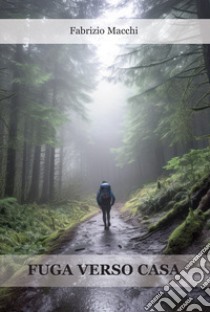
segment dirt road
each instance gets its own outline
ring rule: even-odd
[[[31,288],[24,291],[15,301],[10,303],[9,306],[5,307],[5,311],[10,312],[139,312],[144,312],[144,305],[158,292],[157,288],[150,289],[146,288],[124,288],[119,288]],[[109,230],[104,230],[101,213],[99,213],[91,219],[81,224],[75,231],[73,238],[58,249],[59,254],[76,254],[80,255],[87,254],[106,255],[115,254],[149,254],[160,253],[164,246],[168,233],[155,233],[156,237],[150,236],[145,240],[138,242],[134,238],[144,235],[147,231],[145,226],[140,227],[136,225],[129,224],[122,219],[117,209],[113,209],[111,219],[111,226]]]

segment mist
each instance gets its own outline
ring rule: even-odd
[[[209,94],[208,88],[209,74],[207,60],[204,56],[203,47],[198,45],[139,45],[119,46],[105,43],[100,45],[2,45],[0,65],[1,84],[0,95],[1,104],[0,109],[0,197],[15,197],[21,202],[36,202],[43,203],[55,200],[84,197],[95,194],[102,180],[108,180],[117,196],[118,200],[123,200],[139,187],[161,178],[165,173],[165,166],[171,158],[185,154],[191,150],[208,146],[209,120],[208,100]],[[58,11],[60,18],[95,18],[103,17],[113,21],[119,18],[153,17],[152,12],[144,0],[140,3],[132,2],[121,5],[119,1],[102,3],[98,1],[89,1],[86,7],[81,3],[75,4],[74,9],[68,0],[59,9],[55,2],[50,11],[45,3],[40,8],[40,18],[54,18]],[[29,1],[28,6],[20,10],[19,16],[36,19],[36,5]],[[6,5],[3,18],[10,17],[11,11]]]
[[[64,126],[65,130],[64,133],[71,133],[71,135],[65,135],[64,140],[63,139],[66,152],[64,164],[65,180],[64,184],[75,190],[75,182],[77,190],[76,194],[78,195],[78,188],[82,194],[95,194],[102,180],[106,180],[110,183],[118,198],[125,198],[125,194],[128,195],[130,190],[128,179],[133,180],[129,176],[128,171],[118,165],[116,161],[116,157],[113,149],[119,148],[122,143],[123,137],[123,130],[125,119],[127,100],[133,94],[133,90],[122,83],[109,81],[104,73],[105,64],[101,64],[97,78],[97,85],[95,89],[91,94],[91,99],[86,108],[86,118],[79,117],[78,114],[74,114],[72,120]],[[131,172],[135,178],[134,170],[130,168]],[[100,70],[102,67],[102,73]]]
[[[156,308],[162,304],[162,297],[157,299],[157,289],[162,286],[166,294],[164,283],[178,273],[183,261],[176,266],[177,256],[168,264],[163,255],[182,255],[203,254],[209,246],[210,212],[210,104],[210,44],[177,44],[177,38],[172,38],[172,44],[117,45],[103,41],[104,36],[98,45],[80,44],[28,44],[15,44],[0,44],[0,242],[0,252],[3,266],[1,272],[2,288],[10,285],[16,288],[1,291],[1,308],[5,311],[105,311],[141,311]],[[27,24],[24,43],[30,32],[30,20],[64,19],[74,21],[99,19],[104,19],[114,25],[116,20],[123,19],[210,19],[210,1],[156,0],[126,1],[112,0],[81,0],[31,1],[11,0],[1,2],[0,18],[6,20],[0,25],[5,25],[9,19],[25,19]],[[179,311],[190,302],[184,298],[179,299],[172,290],[170,295]],[[43,267],[41,275],[28,274],[27,258],[34,268]],[[197,287],[190,295],[194,301],[199,302]],[[1,29],[2,38],[9,40],[8,29]],[[66,277],[72,275],[78,266],[83,275]],[[47,264],[36,264],[39,259],[47,260]],[[18,259],[17,255],[24,260],[25,270]],[[17,38],[21,40],[20,30],[16,28]],[[33,265],[33,255],[39,255],[37,259]],[[35,279],[28,284],[29,275]],[[160,29],[158,41],[162,39],[160,35],[164,29]],[[140,284],[137,272],[142,276]],[[67,258],[67,267],[62,266]],[[117,284],[115,278],[122,282]]]

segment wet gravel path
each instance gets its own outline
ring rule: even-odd
[[[26,290],[17,298],[15,302],[11,302],[5,309],[5,311],[12,312],[144,312],[144,307],[158,292],[158,288],[101,288],[31,288]],[[143,254],[159,254],[165,246],[167,238],[170,233],[172,228],[157,232],[142,241],[138,239],[146,234],[147,230],[145,224],[140,227],[124,221],[121,217],[117,209],[113,209],[112,213],[111,226],[109,230],[104,230],[102,221],[102,217],[100,213],[78,226],[72,239],[64,245],[59,248],[57,253],[66,254],[89,255],[93,254],[100,255]]]

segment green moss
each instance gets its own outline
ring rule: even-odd
[[[178,201],[179,202],[185,200],[187,191],[185,189],[183,185],[175,181],[171,178],[167,177],[158,180],[159,183],[153,183],[146,185],[135,193],[131,198],[125,205],[123,208],[123,212],[126,212],[133,216],[140,214],[152,215],[163,211],[172,210]],[[161,187],[157,187],[157,185],[161,185]],[[177,175],[173,175],[173,177]]]
[[[45,205],[40,206],[36,204],[28,205],[19,205],[16,200],[17,199],[6,199],[0,200],[0,207],[4,208],[4,212],[1,216],[0,221],[0,254],[27,254],[31,253],[36,254],[42,253],[48,250],[56,240],[62,236],[65,232],[76,226],[76,225],[97,212],[97,208],[92,206],[87,202],[68,202],[51,206]]]
[[[196,192],[200,190],[209,179],[209,174],[207,175],[202,176],[204,177],[200,177],[200,179],[195,183],[194,184],[191,188],[190,190],[190,194],[196,193]]]
[[[48,245],[50,243],[59,238],[63,231],[64,230],[59,230],[58,232],[58,230],[53,232],[41,241],[44,241],[42,242]]]
[[[210,210],[207,210],[207,211],[203,213],[206,220],[208,220],[210,217]]]
[[[188,198],[187,198],[175,204],[173,208],[166,213],[155,225],[151,225],[149,228],[149,231],[153,231],[163,226],[170,224],[172,220],[178,216],[180,216],[186,213],[188,213],[187,212],[189,208],[189,202]]]
[[[166,248],[164,252],[166,254],[173,254],[178,253],[182,250],[189,246],[192,242],[194,237],[201,231],[205,223],[205,218],[204,214],[200,211],[194,211],[194,212],[190,209],[189,213],[185,221],[178,226],[171,234],[168,240],[168,243]]]
[[[174,205],[175,207],[176,201],[172,200],[168,202],[165,208],[165,210],[169,210],[173,209]]]
[[[122,213],[129,212],[130,215],[136,215],[138,211],[139,207],[139,202],[138,198],[133,198],[133,199],[127,202],[126,203],[122,208]]]

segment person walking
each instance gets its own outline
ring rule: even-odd
[[[102,216],[104,224],[104,228],[108,230],[111,225],[110,220],[110,215],[111,207],[114,205],[115,201],[115,197],[111,189],[111,185],[106,181],[102,181],[98,193],[97,191],[97,195],[96,199],[98,204],[102,211]]]

